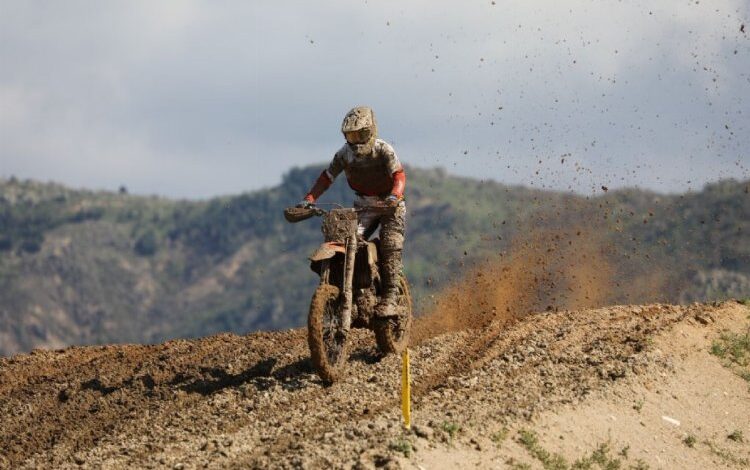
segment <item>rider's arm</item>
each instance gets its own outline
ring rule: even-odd
[[[313,203],[329,188],[333,181],[333,180],[329,175],[327,169],[321,173],[316,181],[313,186],[308,193],[303,199],[309,202]]]
[[[303,199],[309,202],[313,203],[328,189],[338,175],[343,171],[345,163],[344,158],[343,149],[336,153],[328,168],[321,173],[311,189]]]
[[[393,180],[393,187],[390,193],[400,199],[402,198],[404,193],[406,181],[406,175],[403,167],[392,174]]]
[[[395,151],[392,146],[384,141],[380,141],[381,145],[380,150],[384,156],[385,156],[388,168],[392,176],[393,184],[390,194],[397,197],[399,199],[403,198],[406,181],[406,175],[403,167]]]

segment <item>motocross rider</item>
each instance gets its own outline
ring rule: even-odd
[[[402,252],[404,240],[406,207],[403,197],[406,179],[404,169],[392,146],[383,140],[377,138],[377,125],[372,108],[360,106],[350,110],[344,118],[341,130],[347,142],[336,153],[328,168],[323,171],[298,207],[312,207],[315,202],[329,187],[343,170],[349,185],[356,193],[354,207],[360,209],[358,213],[358,235],[365,239],[369,238],[380,224],[381,279],[383,291],[375,312],[380,317],[394,316],[397,303],[399,279],[402,269]],[[385,213],[367,208],[384,204],[393,207],[394,211]]]

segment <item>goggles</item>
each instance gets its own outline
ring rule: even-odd
[[[363,144],[368,142],[372,136],[372,132],[367,128],[348,132],[344,133],[346,140],[349,144]]]

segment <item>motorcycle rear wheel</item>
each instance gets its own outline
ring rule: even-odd
[[[398,306],[399,314],[397,317],[374,320],[374,329],[375,337],[378,348],[382,354],[388,354],[392,353],[399,354],[408,346],[412,324],[412,301],[409,286],[406,277],[401,275],[399,288],[400,292]]]
[[[348,357],[348,340],[346,332],[342,329],[340,292],[338,287],[328,284],[320,284],[316,290],[311,301],[308,319],[308,341],[312,363],[317,373],[325,382],[332,383],[339,377]]]

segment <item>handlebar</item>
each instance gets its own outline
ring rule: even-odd
[[[382,205],[371,205],[363,207],[356,207],[353,209],[357,212],[370,211],[379,211],[385,213],[394,212],[398,206],[392,206],[384,204]]]
[[[284,210],[284,216],[287,221],[291,223],[296,223],[310,218],[314,216],[323,216],[330,212],[314,205],[307,207],[289,207]],[[352,208],[355,212],[372,211],[379,211],[385,213],[396,211],[397,206],[383,205],[369,205],[365,207],[356,207]],[[336,204],[341,209],[345,209],[339,205]]]

